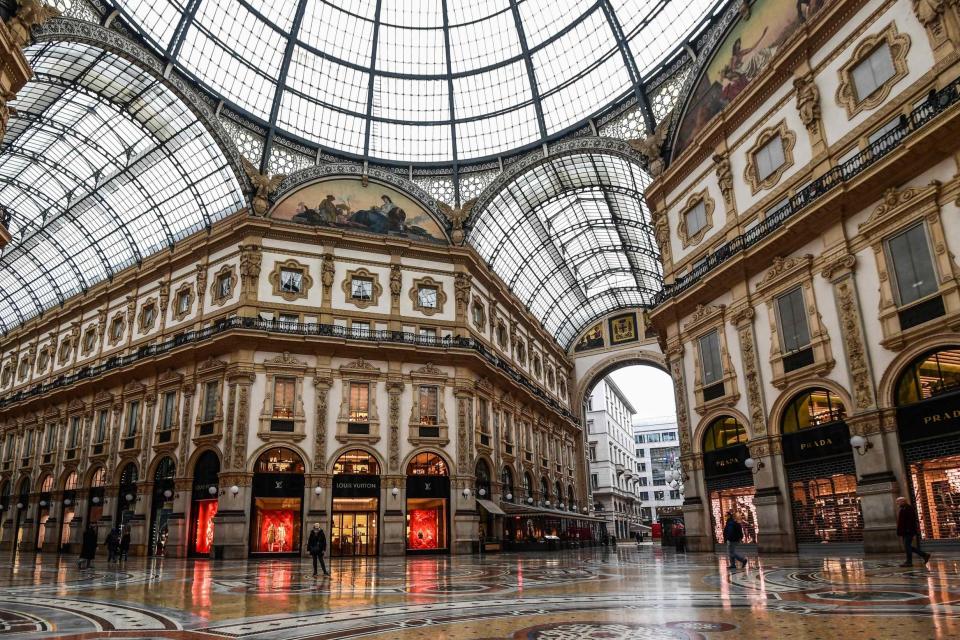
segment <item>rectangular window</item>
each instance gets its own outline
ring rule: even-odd
[[[226,274],[219,277],[217,285],[218,299],[224,299],[230,297],[232,286],[232,275]]]
[[[592,462],[596,462],[596,448],[593,444],[589,448],[589,460]]]
[[[296,293],[300,293],[302,290],[303,272],[301,270],[287,269],[280,269],[280,290],[284,292]]]
[[[650,493],[647,491],[641,491],[640,493],[639,491],[639,496],[640,500],[649,500],[650,498]]]
[[[299,315],[295,314],[289,314],[281,313],[278,317],[279,322],[283,325],[290,327],[297,325],[299,322]]]
[[[715,330],[707,334],[700,337],[698,341],[700,354],[702,381],[703,386],[709,386],[722,380],[723,376],[721,361],[719,338],[719,332]]]
[[[153,326],[156,311],[156,307],[152,304],[144,307],[142,312],[143,316],[143,326],[148,329]]]
[[[489,433],[488,401],[484,398],[478,398],[478,424],[482,433]]]
[[[686,228],[686,234],[688,238],[694,236],[707,226],[707,221],[705,203],[701,200],[693,207],[684,213]]]
[[[126,437],[132,437],[136,435],[138,431],[139,415],[139,401],[131,401],[128,405]]]
[[[190,307],[190,296],[189,291],[183,291],[178,294],[177,299],[177,309],[179,314],[188,314]]]
[[[418,334],[420,337],[431,338],[437,338],[437,329],[430,327],[420,327],[418,330]]]
[[[106,439],[106,435],[108,419],[108,410],[101,410],[98,415],[96,437],[94,441],[97,444],[103,443]]]
[[[56,430],[56,425],[51,423],[47,425],[46,432],[45,448],[45,452],[51,452],[54,446]]]
[[[664,448],[654,448],[650,450],[651,469],[653,482],[654,485],[665,485],[665,473],[668,469],[672,469],[679,458],[680,452],[679,447],[666,447]]]
[[[273,418],[286,419],[292,419],[294,414],[294,402],[296,382],[296,378],[286,377],[276,377],[274,383],[273,414]]]
[[[654,500],[657,501],[661,501],[665,500],[665,492],[663,491],[654,491]]]
[[[418,299],[419,307],[429,309],[433,309],[437,308],[438,291],[435,287],[421,286],[418,289]]]
[[[77,445],[81,423],[81,417],[75,416],[71,418],[70,430],[67,445],[67,449],[74,449]]]
[[[369,418],[369,383],[350,382],[349,407],[349,420],[352,422],[367,422]]]
[[[898,127],[900,123],[900,117],[898,116],[885,124],[868,136],[868,144],[872,146],[883,138],[887,134]]]
[[[174,423],[176,404],[176,392],[171,391],[166,393],[164,396],[161,423],[161,431],[167,431],[171,429]]]
[[[352,321],[351,326],[351,331],[354,336],[365,337],[369,336],[371,328],[369,322],[363,321]]]
[[[669,493],[670,499],[675,500],[680,499],[680,491],[678,490],[671,490]]]
[[[661,437],[660,433],[650,433],[646,435],[646,443],[657,443],[661,442]]]
[[[8,434],[6,439],[5,450],[5,457],[4,459],[8,461],[12,460],[14,453],[14,442],[12,434]]]
[[[434,386],[420,386],[419,391],[420,425],[437,425],[439,422],[439,388]]]
[[[892,264],[899,305],[907,305],[933,294],[938,291],[934,267],[925,231],[922,222],[887,240],[888,252]]]
[[[675,440],[677,436],[676,432],[661,432],[661,435],[662,441],[666,441]]]
[[[598,474],[591,474],[591,485],[594,490],[598,489],[599,487],[599,481]]]
[[[871,52],[868,57],[855,66],[852,70],[852,79],[858,101],[864,100],[870,96],[895,75],[895,69],[890,49],[886,43],[882,43]]]
[[[351,298],[355,300],[366,301],[371,301],[373,296],[373,283],[372,279],[359,277],[353,277],[351,280]]]
[[[798,287],[778,297],[776,303],[781,335],[781,344],[784,355],[790,354],[805,348],[809,345],[810,337],[802,290]]]
[[[204,404],[202,416],[202,422],[210,422],[214,420],[217,414],[218,394],[219,383],[216,381],[208,381],[205,386]]]
[[[29,429],[26,433],[26,440],[24,450],[24,457],[28,457],[32,455],[33,451],[33,431]]]
[[[785,163],[785,158],[782,139],[778,134],[758,150],[755,152],[754,156],[758,178],[762,181],[771,175]]]

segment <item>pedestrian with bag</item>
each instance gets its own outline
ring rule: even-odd
[[[899,566],[904,567],[913,566],[913,552],[924,558],[924,564],[929,564],[930,554],[922,551],[920,547],[921,534],[918,514],[916,509],[904,496],[897,498],[898,511],[897,518],[897,535],[902,539],[906,556],[905,562]],[[912,545],[916,539],[916,546]]]
[[[323,556],[325,552],[327,543],[325,533],[320,527],[320,523],[315,523],[309,537],[307,545],[309,553],[311,554],[313,562],[313,577],[318,576],[318,560],[325,576],[329,576],[330,574],[325,564]]]
[[[729,569],[736,569],[736,562],[740,561],[745,569],[748,562],[746,558],[737,553],[737,547],[744,538],[743,528],[732,511],[727,512],[727,520],[723,532],[724,540],[727,544],[729,561],[728,566]]]

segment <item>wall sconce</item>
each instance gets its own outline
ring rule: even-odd
[[[484,488],[480,488],[477,493],[482,498],[486,495],[486,491]]]
[[[41,500],[39,504],[41,508],[42,507],[46,507],[47,505],[47,501],[45,500]]]
[[[534,501],[533,497],[528,497],[527,500],[528,504],[530,504],[532,505]]]
[[[208,493],[212,496],[217,494],[218,490],[219,489],[215,486],[210,486],[208,489]]]
[[[587,508],[586,506],[582,508],[583,513],[588,513],[588,506]]]
[[[855,435],[850,438],[850,444],[857,452],[861,456],[866,454],[874,445],[862,435]]]
[[[564,509],[564,504],[562,503],[561,502],[558,506],[559,509],[562,510]]]
[[[507,501],[511,501],[513,500],[513,496],[512,493],[507,493],[506,496],[505,495]]]
[[[546,507],[550,507],[551,503],[549,500],[545,500],[544,502],[544,506]]]
[[[5,505],[1,504],[0,505],[0,512],[1,512],[6,509]]]
[[[234,485],[230,487],[230,493],[235,497],[237,496],[240,490],[238,486]]]
[[[319,497],[320,496],[322,492],[322,488],[318,485],[314,487],[314,492],[315,496]]]
[[[169,489],[167,489],[163,491],[163,495],[166,499],[170,499],[173,495],[173,492]]]
[[[128,493],[124,496],[126,498],[125,499],[128,503],[133,501],[134,500],[134,496],[132,494]]]
[[[751,470],[754,474],[758,473],[760,469],[764,468],[766,466],[762,460],[756,460],[751,457],[745,460],[744,463],[745,467]]]
[[[24,504],[22,502],[18,502],[17,505],[16,504],[18,510],[22,510],[24,508]]]
[[[91,500],[93,504],[99,504],[101,500],[98,496],[93,496]]]
[[[71,499],[67,498],[65,500],[64,498],[63,504],[66,506],[70,506],[72,503]]]
[[[399,494],[399,490],[396,486],[391,489],[391,494],[393,498],[397,498]]]

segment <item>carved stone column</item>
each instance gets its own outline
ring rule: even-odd
[[[472,277],[469,273],[463,272],[459,272],[455,274],[454,292],[455,294],[455,320],[457,324],[457,334],[463,337],[469,335],[469,320],[468,316],[469,302],[471,297],[472,283]]]
[[[314,382],[316,400],[315,423],[313,454],[313,469],[315,473],[323,473],[327,471],[325,467],[327,445],[329,392],[333,382],[329,371],[318,370],[315,375]]]
[[[472,432],[472,394],[469,389],[459,388],[455,392],[455,397],[457,401],[458,420],[457,431],[457,474],[465,474],[470,472],[471,467],[472,453],[469,449],[469,439]]]
[[[246,470],[247,450],[247,438],[250,427],[250,393],[251,387],[255,380],[255,376],[251,371],[237,378],[238,394],[236,416],[236,423],[235,434],[231,459],[231,470],[242,471]]]
[[[953,53],[960,49],[960,4],[955,0],[912,0],[914,13],[920,23],[924,26],[934,52],[934,57],[938,62],[947,58]]]
[[[755,436],[761,436],[766,434],[766,411],[758,358],[755,346],[756,342],[753,324],[755,314],[753,306],[746,306],[741,309],[731,313],[731,321],[737,332],[741,354],[742,368],[746,395],[749,412],[751,433]]]
[[[854,450],[853,454],[857,475],[857,491],[864,523],[864,550],[869,553],[896,552],[900,550],[900,542],[896,534],[896,498],[901,492],[897,476],[891,469],[900,469],[901,464],[892,462],[900,459],[896,427],[895,409],[856,414],[847,418],[850,434],[863,436],[868,443],[860,451]]]
[[[182,388],[182,413],[180,425],[180,440],[178,448],[178,469],[185,469],[186,465],[188,450],[188,444],[190,441],[192,404],[195,391],[195,385],[191,382],[186,382]]]
[[[402,472],[400,468],[400,426],[401,396],[404,389],[404,383],[402,377],[392,376],[388,378],[386,386],[388,394],[388,419],[389,439],[388,472],[392,474],[398,474]]]
[[[335,260],[333,253],[328,252],[323,254],[321,268],[321,323],[328,324],[332,323],[332,289],[334,284],[336,271]]]
[[[233,450],[233,441],[235,436],[236,412],[236,405],[237,387],[235,373],[230,373],[227,378],[227,409],[224,418],[224,439],[222,468],[232,468],[231,462]]]
[[[398,319],[400,315],[400,298],[403,286],[402,268],[399,262],[400,256],[392,253],[391,257],[392,263],[390,267],[390,281],[389,283],[391,306],[390,314],[391,318],[389,326],[391,331],[399,331],[402,325]]]
[[[876,407],[875,387],[872,375],[868,352],[865,345],[862,319],[855,280],[853,276],[856,263],[855,255],[845,254],[832,259],[822,270],[821,276],[832,283],[839,316],[841,332],[849,379],[849,386],[855,403],[854,412],[858,413],[871,410]]]

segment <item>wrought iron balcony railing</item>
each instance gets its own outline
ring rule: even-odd
[[[925,101],[908,115],[902,115],[898,124],[859,153],[843,163],[833,168],[800,190],[783,205],[770,213],[756,226],[718,248],[688,273],[664,287],[654,300],[654,307],[681,294],[703,279],[707,274],[737,254],[755,245],[779,229],[785,222],[834,189],[858,175],[899,147],[908,136],[960,101],[960,77],[939,91],[932,90]]]

